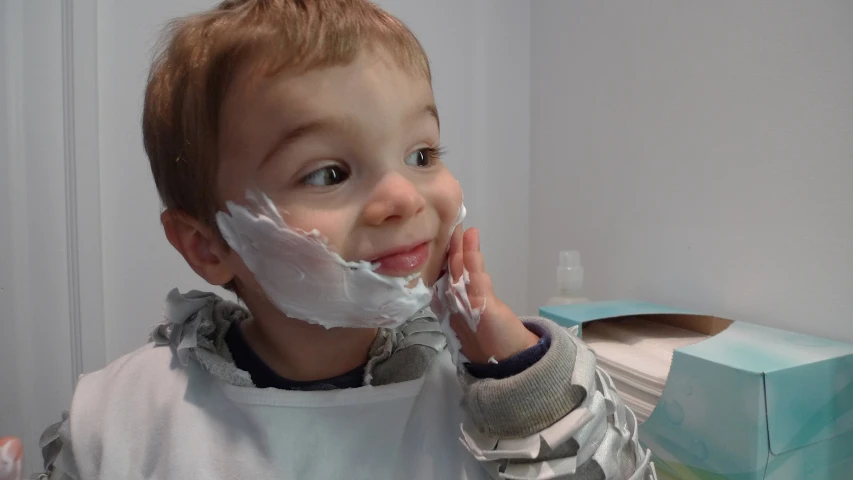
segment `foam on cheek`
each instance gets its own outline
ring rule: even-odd
[[[416,287],[407,286],[416,276],[406,278],[392,277],[378,274],[374,271],[378,266],[365,261],[348,262],[329,249],[325,238],[316,230],[308,232],[290,228],[281,217],[271,200],[261,192],[248,191],[246,196],[248,207],[227,202],[228,213],[217,212],[217,223],[227,243],[236,251],[253,274],[269,300],[287,316],[327,327],[382,327],[393,328],[402,324],[431,301],[432,292],[419,277]]]
[[[450,230],[449,235],[451,237],[457,227],[461,225],[467,215],[467,210],[463,202],[460,206],[458,211],[457,216]],[[448,242],[448,248],[447,246],[448,252],[450,247],[450,242]]]

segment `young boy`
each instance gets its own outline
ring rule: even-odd
[[[495,296],[480,252],[477,232],[459,227],[464,211],[460,186],[440,161],[439,126],[427,58],[416,38],[401,22],[365,0],[229,0],[210,11],[176,21],[152,67],[145,99],[142,133],[156,184],[166,208],[161,218],[167,238],[202,279],[235,290],[246,307],[200,292],[168,294],[165,323],[154,329],[151,343],[80,380],[69,413],[41,438],[51,479],[185,478],[378,479],[653,479],[655,471],[637,442],[637,421],[617,397],[608,376],[595,368],[594,354],[575,336],[542,318],[519,319]]]

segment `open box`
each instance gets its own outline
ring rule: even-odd
[[[826,339],[639,302],[619,301],[542,307],[539,314],[566,327],[578,326],[582,338],[584,323],[637,317],[689,329],[710,335],[709,339],[676,350],[662,396],[651,416],[640,427],[640,441],[651,450],[661,479],[702,480],[853,480],[853,345]]]

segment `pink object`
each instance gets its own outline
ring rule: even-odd
[[[378,263],[379,267],[375,271],[380,274],[384,275],[399,276],[406,276],[411,274],[418,270],[425,264],[429,257],[430,253],[430,244],[426,241],[415,246],[403,249],[375,259],[372,263]]]
[[[0,480],[21,480],[22,476],[22,468],[23,448],[20,440],[15,437],[4,437],[0,439]]]

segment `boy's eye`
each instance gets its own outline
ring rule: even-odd
[[[341,183],[349,177],[349,172],[337,165],[330,165],[312,172],[302,179],[302,183],[306,185],[319,186],[329,186]]]
[[[435,163],[438,156],[438,150],[434,148],[423,148],[413,152],[406,157],[405,162],[407,165],[419,167],[428,167]]]

